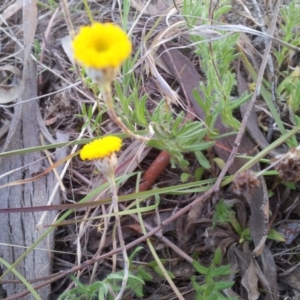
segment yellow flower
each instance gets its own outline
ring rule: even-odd
[[[101,139],[95,140],[88,144],[87,144],[81,149],[80,154],[80,158],[83,160],[93,160],[105,158],[110,156],[114,153],[120,151],[122,145],[122,141],[120,138],[113,136],[108,136]]]
[[[132,47],[131,43],[125,32],[117,25],[110,23],[103,24],[96,22],[90,26],[86,26],[82,27],[72,43],[75,59],[78,63],[87,68],[97,69],[114,68],[119,68],[125,59],[127,59],[130,55]]]

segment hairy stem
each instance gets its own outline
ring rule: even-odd
[[[111,88],[110,84],[103,84],[102,87],[103,99],[106,104],[107,108],[107,112],[111,120],[126,134],[130,137],[135,138],[133,139],[139,140],[143,142],[146,142],[150,140],[150,138],[135,134],[123,123],[120,117],[118,117],[115,111],[113,102],[112,97]]]

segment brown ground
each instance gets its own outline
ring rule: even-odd
[[[123,268],[122,256],[115,236],[113,222],[106,224],[105,218],[89,219],[107,213],[110,201],[110,191],[101,188],[106,181],[90,163],[83,162],[75,155],[70,164],[61,160],[71,153],[74,145],[64,145],[76,139],[80,140],[120,131],[107,117],[104,110],[100,124],[92,131],[90,125],[80,134],[84,121],[81,115],[83,103],[92,108],[98,93],[97,86],[81,84],[76,68],[72,65],[65,37],[69,35],[66,19],[59,4],[53,1],[38,3],[36,12],[34,0],[0,3],[0,50],[0,147],[2,153],[22,149],[27,150],[0,157],[0,185],[18,184],[2,188],[0,192],[0,258],[12,265],[39,237],[45,237],[15,267],[37,290],[42,299],[57,299],[66,289],[75,287],[69,275],[73,274],[84,284],[105,279],[107,275]],[[222,250],[222,265],[230,264],[232,273],[217,280],[234,281],[234,286],[224,290],[224,295],[241,299],[299,299],[298,237],[299,198],[297,188],[281,184],[277,177],[256,178],[250,173],[241,173],[234,186],[221,188],[218,181],[203,192],[199,192],[199,187],[191,185],[191,191],[178,192],[182,172],[191,174],[188,180],[191,184],[197,180],[194,175],[199,166],[194,154],[188,153],[183,156],[189,163],[188,167],[171,167],[169,153],[150,147],[142,147],[140,142],[125,138],[117,171],[118,176],[141,171],[142,179],[136,174],[119,184],[120,210],[126,210],[133,200],[142,198],[141,207],[155,205],[158,196],[160,206],[142,214],[153,247],[167,270],[173,274],[173,283],[184,299],[198,299],[191,281],[193,275],[199,284],[205,283],[205,277],[196,272],[192,264],[193,258],[206,267],[210,266],[217,248]],[[135,51],[142,50],[138,63],[132,70],[141,81],[137,96],[147,95],[146,107],[151,115],[162,97],[173,98],[162,86],[160,78],[153,75],[153,70],[157,70],[184,104],[184,108],[173,105],[175,113],[185,110],[185,119],[205,119],[204,112],[194,99],[192,91],[198,87],[200,81],[205,81],[198,56],[193,53],[194,49],[182,32],[169,43],[164,43],[153,55],[156,69],[151,67],[146,50],[158,42],[157,35],[167,27],[165,15],[169,12],[175,16],[170,19],[171,24],[185,20],[180,13],[180,2],[176,11],[173,1],[153,1],[135,25],[132,35]],[[270,145],[259,125],[268,126],[269,116],[261,110],[259,115],[245,104],[234,113],[240,120],[247,118],[248,136],[242,128],[237,134],[218,139],[216,145],[204,152],[212,167],[203,171],[202,180],[224,176],[214,158],[221,158],[225,163],[230,161],[230,150],[253,156]],[[122,228],[129,255],[139,246],[143,247],[135,256],[131,271],[138,275],[138,268],[142,268],[153,277],[143,287],[144,299],[177,299],[173,289],[163,276],[157,274],[157,268],[136,214],[122,216]],[[242,34],[239,42],[258,74],[265,61],[270,64],[265,38]],[[233,7],[224,20],[228,24],[240,24],[263,31],[253,22],[259,18],[254,1],[246,1],[244,8],[238,1],[233,1]],[[120,23],[120,8],[117,1],[99,1],[88,2],[95,21]],[[26,289],[17,276],[7,273],[1,280],[0,299],[34,299],[26,295]],[[232,67],[236,70],[237,86],[231,95],[236,97],[249,89],[247,83],[252,81],[242,61],[237,58]],[[69,214],[66,222],[50,232],[49,226],[68,209],[67,205],[77,202],[98,188],[88,201],[97,200],[97,207],[85,204]],[[80,1],[71,1],[68,6],[74,29],[89,22],[84,6]],[[216,205],[221,199],[235,211],[228,223],[213,225]],[[276,3],[265,2],[260,7],[266,27],[272,30],[272,16],[276,14]],[[145,5],[142,1],[132,1],[128,21],[130,27]],[[246,160],[236,158],[231,166],[228,162],[223,170],[233,175],[246,164]],[[243,240],[234,228],[234,219],[242,229],[250,228],[251,241]],[[286,239],[285,243],[266,239],[270,229],[281,232]],[[267,159],[286,150],[287,146],[279,144],[268,151]],[[233,132],[218,118],[215,125],[220,134]],[[299,56],[294,51],[285,67],[297,67]],[[292,169],[292,175],[299,170],[297,163],[288,161],[285,173]],[[41,224],[41,217],[50,198],[53,206]],[[273,30],[279,39],[281,19],[277,17]],[[55,167],[59,175],[66,168],[61,181],[49,166],[54,162],[59,162]],[[46,145],[55,146],[30,152],[28,148]],[[122,299],[138,299],[131,290]],[[255,172],[266,166],[255,163],[251,167]],[[116,111],[122,115],[122,108],[116,96]],[[271,142],[278,138],[278,131],[271,131]],[[8,270],[1,262],[0,274]],[[145,44],[145,35],[153,28],[148,40]],[[163,16],[155,28],[155,23],[161,13]],[[38,41],[41,48],[30,46]],[[264,107],[259,96],[256,103]],[[264,77],[270,78],[270,67]],[[287,127],[292,124],[286,116]],[[134,194],[138,186],[141,194]],[[239,147],[235,143],[240,136]],[[99,113],[97,108],[93,118]],[[58,143],[65,143],[62,148]]]

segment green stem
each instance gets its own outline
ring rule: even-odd
[[[111,85],[109,84],[103,84],[101,86],[103,97],[104,102],[106,103],[107,109],[107,113],[108,113],[111,120],[114,121],[121,130],[130,137],[135,138],[133,139],[139,140],[143,142],[146,142],[150,140],[150,138],[141,136],[133,133],[122,121],[117,115],[114,109],[114,106],[112,98]]]
[[[83,0],[84,5],[89,19],[91,24],[94,23],[93,17],[91,13],[91,11],[88,4],[87,0]]]
[[[0,263],[4,265],[7,269],[10,269],[13,274],[22,282],[35,298],[35,299],[40,300],[42,300],[40,296],[38,295],[36,291],[30,283],[16,270],[14,266],[10,265],[10,264],[0,257]]]

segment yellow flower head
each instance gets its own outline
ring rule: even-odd
[[[86,145],[81,149],[80,154],[80,158],[83,160],[92,160],[101,159],[107,157],[116,152],[120,151],[122,145],[122,141],[120,138],[113,136],[108,136],[101,139],[95,140]]]
[[[73,41],[72,44],[75,59],[78,63],[87,68],[99,69],[112,68],[119,68],[125,59],[129,57],[132,47],[131,43],[125,32],[117,25],[110,23],[103,24],[96,22],[89,26],[81,27],[80,31]]]

